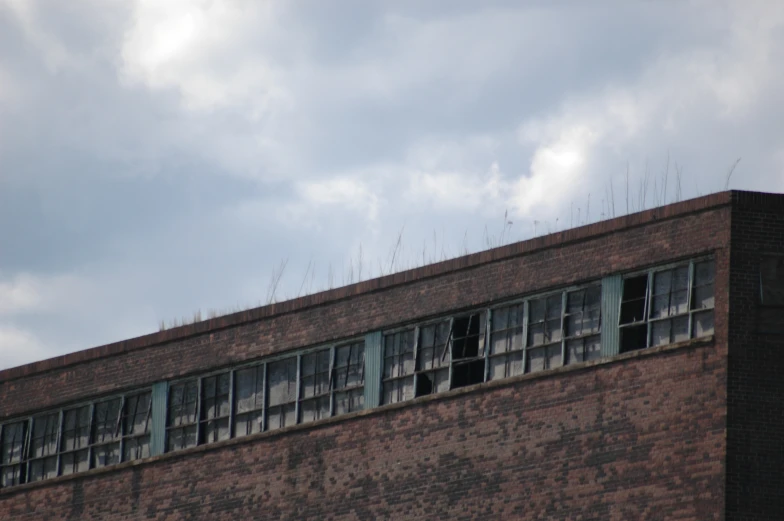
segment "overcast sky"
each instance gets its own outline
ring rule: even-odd
[[[730,188],[784,192],[784,3],[776,1],[456,1],[68,0],[0,0],[0,369],[155,331],[160,321],[268,301],[272,276],[287,262],[274,297],[280,300],[358,279],[368,277],[503,242],[520,240],[639,209],[642,181],[648,171],[645,207],[723,190],[731,167]]]

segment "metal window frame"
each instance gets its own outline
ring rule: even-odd
[[[166,433],[164,443],[164,453],[174,452],[191,448],[191,446],[183,446],[169,451],[169,443],[170,433],[172,430],[179,429],[184,433],[187,428],[194,426],[196,427],[196,442],[194,446],[199,446],[200,436],[201,401],[202,377],[198,376],[179,380],[169,386],[167,390],[166,411],[166,423],[165,427]],[[175,425],[170,425],[171,417],[171,407],[169,407],[169,402],[173,387],[180,385],[185,385],[196,380],[196,389],[197,397],[196,401],[195,420],[191,423]],[[183,405],[185,402],[185,394],[183,391]],[[216,372],[215,374],[221,374]]]
[[[118,418],[116,419],[115,428],[113,432],[116,433],[117,438],[110,441],[97,442],[94,431],[97,424],[95,417],[97,411],[95,406],[103,403],[107,403],[117,399],[117,397],[110,398],[103,400],[96,401],[93,405],[93,422],[88,437],[88,441],[91,451],[88,462],[88,469],[97,468],[102,468],[111,465],[103,465],[103,467],[98,467],[93,465],[92,449],[118,444],[119,456],[118,463],[122,462],[123,440],[122,425],[125,396],[119,396],[120,402],[120,407],[118,413]]]
[[[695,339],[693,328],[695,314],[715,310],[715,302],[713,307],[693,309],[693,300],[695,285],[696,265],[705,262],[716,262],[715,255],[703,255],[696,257],[677,261],[641,270],[627,273],[622,276],[622,281],[647,275],[647,285],[645,299],[644,320],[627,324],[620,324],[620,311],[618,329],[636,327],[646,324],[646,344],[644,348],[652,347],[652,330],[655,323],[687,317],[688,340]],[[688,274],[687,293],[687,310],[682,313],[662,317],[652,318],[650,316],[654,294],[654,284],[656,274],[677,269],[678,268],[687,267]],[[670,327],[669,343],[659,345],[668,345],[673,343],[672,327]],[[715,297],[715,271],[712,283]],[[621,298],[620,307],[624,304]]]
[[[410,326],[404,329],[397,329],[393,331],[382,333],[381,360],[381,387],[382,391],[381,402],[384,398],[383,394],[384,385],[388,382],[395,382],[404,380],[408,378],[412,378],[412,388],[413,386],[412,398],[414,397],[416,388],[416,363],[417,349],[419,330],[419,326]],[[401,361],[403,356],[399,354],[388,357],[386,354],[386,339],[391,336],[397,336],[409,332],[412,334],[412,361],[413,369],[411,373],[405,373],[387,378],[384,377],[387,359],[395,357],[402,369],[404,367]],[[406,401],[406,399],[401,399],[391,403],[396,403]],[[388,403],[383,403],[380,405],[385,405]]]
[[[120,462],[133,461],[140,458],[133,458],[125,459],[125,446],[126,440],[137,440],[146,436],[151,436],[152,412],[153,405],[152,400],[152,390],[145,391],[123,395],[123,401],[121,419],[122,424],[121,429],[122,436],[120,450]],[[149,394],[149,400],[145,416],[145,431],[141,433],[127,434],[125,422],[126,414],[125,408],[130,398],[139,397],[145,394]],[[131,417],[135,420],[137,413],[135,412]],[[136,400],[136,407],[138,408],[139,399]]]
[[[311,375],[302,375],[302,366],[298,374],[297,382],[298,398],[297,396],[298,410],[295,424],[309,423],[323,419],[322,417],[316,418],[312,420],[304,421],[300,416],[303,402],[319,401],[325,397],[328,401],[328,408],[327,417],[332,417],[333,405],[332,382],[335,352],[334,345],[333,345],[314,352],[302,355],[302,357],[320,354],[325,351],[328,353],[328,359],[326,375],[327,375],[327,386],[326,391],[306,398],[302,397],[303,378],[308,377],[313,377],[315,386],[317,376],[325,373],[324,371],[316,371],[314,366],[314,373]]]
[[[254,433],[245,433],[237,436],[236,424],[238,416],[250,416],[255,413],[261,412],[261,419],[260,432],[264,432],[266,428],[267,363],[263,362],[233,370],[231,372],[231,400],[230,407],[231,411],[230,430],[230,438],[249,436]],[[258,384],[259,374],[261,374],[261,401],[255,408],[241,412],[238,411],[238,407],[236,386],[238,385],[238,380],[236,373],[248,370],[253,370],[254,378],[254,384],[258,389]],[[254,395],[256,394],[254,388]]]
[[[335,411],[336,400],[335,395],[339,393],[349,393],[365,388],[365,376],[364,372],[365,358],[365,345],[364,338],[362,341],[342,343],[333,345],[330,360],[330,381],[329,385],[330,395],[330,417],[336,416]],[[337,364],[337,354],[339,349],[349,347],[349,353],[346,367],[347,379],[352,366],[351,359],[352,349],[358,345],[362,345],[362,359],[357,365],[360,369],[362,374],[361,383],[350,386],[337,387],[337,371],[339,367]]]
[[[526,335],[526,328],[525,326],[527,318],[526,311],[526,304],[523,300],[522,302],[515,302],[500,306],[488,309],[488,336],[486,354],[486,370],[485,381],[491,380],[490,375],[490,363],[492,359],[499,358],[507,358],[516,353],[520,353],[522,358],[521,365],[521,374],[524,374],[525,364],[525,337],[522,338],[520,349],[508,349],[501,353],[490,354],[494,340],[494,335],[504,335],[509,346],[515,331],[519,330],[521,335]],[[498,310],[515,308],[518,306],[522,306],[520,326],[509,327],[496,331],[492,331],[493,312]],[[504,376],[498,379],[510,378],[517,375],[511,374],[507,371],[508,366],[505,366]]]
[[[227,418],[229,422],[228,426],[229,434],[228,440],[232,438],[233,409],[232,405],[233,401],[233,370],[228,370],[214,374],[200,377],[199,380],[199,410],[197,420],[198,425],[197,432],[197,446],[219,442],[225,440],[206,440],[206,431],[207,425],[211,422],[217,422]],[[202,416],[206,409],[200,405],[204,399],[203,395],[204,391],[204,380],[215,377],[216,381],[215,393],[213,399],[217,400],[218,396],[225,396],[218,394],[218,382],[222,375],[228,375],[229,383],[227,397],[229,408],[229,413],[225,415],[206,418]]]

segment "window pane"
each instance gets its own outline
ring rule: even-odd
[[[196,416],[198,404],[198,383],[196,379],[189,381],[174,385],[170,388],[169,397],[169,409],[168,426],[188,425],[196,422]]]
[[[59,413],[52,413],[38,416],[33,418],[33,430],[31,442],[31,457],[37,458],[54,454],[57,452],[57,440],[59,425]]]
[[[67,475],[79,472],[83,472],[89,469],[88,454],[88,450],[77,450],[79,451],[70,452],[62,454],[61,459],[61,475]]]
[[[229,398],[230,376],[229,372],[223,374],[202,378],[202,402],[201,413],[202,419],[209,419],[227,416],[229,415]]]
[[[712,310],[704,312],[696,313],[693,316],[693,337],[699,337],[708,336],[714,334],[714,314]]]
[[[334,389],[340,389],[360,386],[364,385],[364,343],[356,343],[350,345],[337,347],[335,351],[336,355],[336,365],[334,377]]]
[[[5,424],[2,430],[3,437],[2,440],[2,452],[0,455],[0,464],[7,465],[5,464],[16,463],[22,461],[24,441],[27,430],[27,421]]]
[[[517,351],[504,355],[492,357],[489,359],[490,371],[490,376],[489,377],[491,380],[505,378],[517,375],[522,373],[523,351]]]
[[[384,382],[383,387],[383,404],[395,403],[413,398],[414,396],[413,376],[400,379]]]
[[[296,417],[295,413],[296,411],[294,403],[288,404],[269,408],[267,419],[267,430],[273,430],[296,424]]]
[[[329,417],[330,409],[329,403],[330,399],[329,395],[325,395],[320,397],[302,401],[300,407],[301,422],[308,422]]]
[[[149,457],[150,453],[149,446],[150,440],[149,436],[141,436],[139,437],[127,438],[124,442],[124,450],[123,461],[129,461]]]
[[[301,397],[306,398],[321,395],[329,391],[330,350],[326,349],[317,352],[302,356],[302,392]]]
[[[290,358],[268,364],[268,404],[271,406],[292,402],[296,400],[297,357]]]
[[[263,384],[264,366],[257,366],[236,371],[235,376],[236,411],[238,414],[263,408]]]
[[[673,319],[672,324],[672,341],[673,343],[685,341],[689,339],[689,327],[688,316],[682,316],[677,318]]]
[[[251,412],[242,414],[237,414],[235,418],[235,436],[243,436],[253,434],[262,431],[263,411],[261,410]]]
[[[670,343],[671,325],[671,320],[664,320],[652,323],[652,335],[651,342],[652,346],[665,345]]]
[[[688,289],[674,291],[672,294],[669,312],[671,316],[686,313],[688,310]]]
[[[527,355],[528,356],[527,363],[527,372],[535,372],[540,371],[545,369],[546,365],[546,348],[538,348],[536,349],[529,349]]]
[[[112,443],[112,444],[93,446],[92,453],[92,457],[91,468],[99,468],[120,463],[120,443]]]
[[[57,457],[55,456],[30,461],[30,470],[29,481],[32,482],[53,478],[57,476]],[[62,474],[66,474],[64,470]]]
[[[509,308],[500,308],[493,310],[492,316],[492,330],[495,331],[506,329],[508,326]]]
[[[124,433],[127,435],[136,435],[148,433],[150,430],[151,394],[150,392],[126,397],[125,403],[124,420]]]
[[[385,340],[384,379],[413,374],[414,370],[414,361],[413,357],[414,343],[414,329],[386,335]]]
[[[545,339],[544,331],[545,327],[543,323],[537,324],[529,324],[528,329],[528,345],[533,346],[540,345],[544,343]]]
[[[83,448],[88,445],[90,417],[90,406],[84,406],[79,408],[68,410],[64,412],[64,425],[62,445],[62,450],[67,451]],[[81,463],[75,460],[74,465]],[[84,463],[87,464],[86,457]]]
[[[711,261],[702,262],[695,264],[695,285],[700,286],[712,283],[715,278],[715,261],[711,260]]]
[[[359,388],[335,393],[335,416],[364,409],[364,389]]]
[[[714,308],[714,287],[712,283],[708,285],[694,288],[693,309]]]
[[[108,401],[95,403],[94,410],[93,443],[102,443],[118,439],[121,435],[121,410],[122,400],[118,398]]]

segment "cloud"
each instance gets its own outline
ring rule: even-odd
[[[11,324],[6,324],[0,323],[0,369],[8,368],[43,359],[48,358],[52,355],[52,351],[44,346],[35,335],[30,332],[18,328]]]

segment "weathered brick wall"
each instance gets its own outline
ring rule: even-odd
[[[288,432],[269,433],[142,462],[4,491],[0,496],[0,520],[103,520],[335,520],[512,519],[704,521],[725,519],[723,509],[726,412],[726,343],[697,341],[685,347],[631,353],[615,361],[575,370],[569,367],[550,375],[532,374],[501,384],[483,384],[480,389],[461,390],[318,425],[299,426]]]
[[[718,194],[521,243],[389,277],[365,282],[355,287],[306,298],[303,302],[326,302],[275,315],[274,310],[294,306],[289,303],[250,312],[246,316],[273,314],[271,317],[184,337],[188,333],[231,322],[231,317],[81,353],[0,373],[0,420],[70,402],[256,358],[273,353],[360,334],[498,300],[590,280],[624,270],[642,268],[713,251],[717,253],[717,278],[726,270],[730,207],[728,194]],[[717,306],[717,335],[721,332],[720,305],[726,300],[719,295]],[[369,291],[387,281],[408,281]],[[357,292],[355,296],[329,301],[332,296]],[[117,353],[101,358],[89,358],[103,353]],[[78,364],[59,363],[82,359]]]
[[[784,195],[733,193],[730,294],[732,298],[729,319],[729,348],[727,463],[727,521],[779,521],[784,519],[784,334],[759,334],[760,263],[766,254],[784,254]]]

